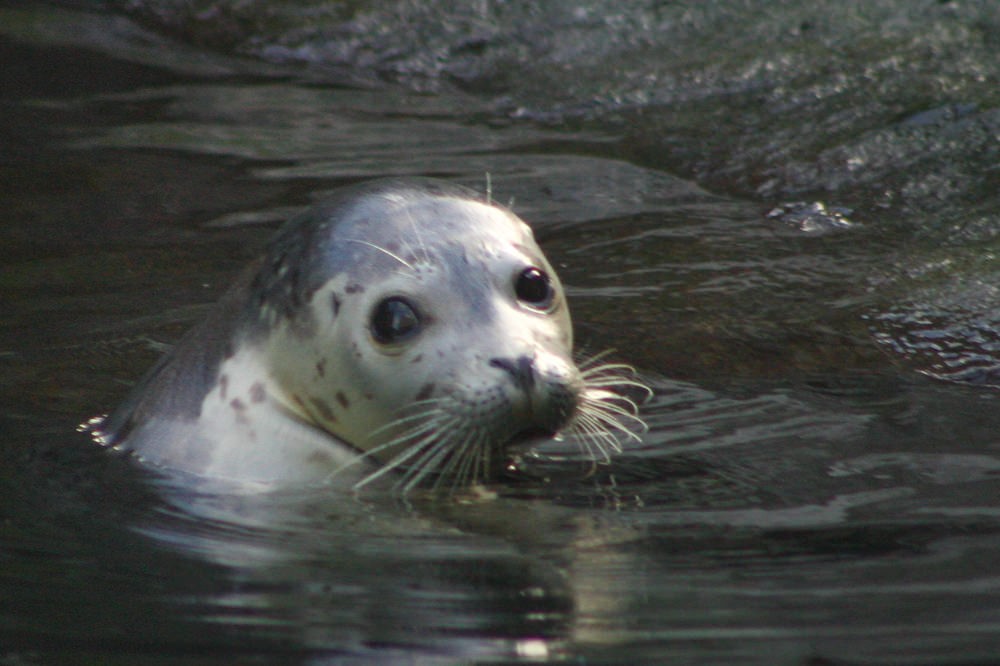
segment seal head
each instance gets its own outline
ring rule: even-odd
[[[433,180],[391,180],[352,188],[288,223],[213,310],[148,377],[110,421],[103,437],[156,464],[202,475],[254,481],[315,480],[352,468],[369,481],[392,469],[400,471],[407,490],[430,478],[460,484],[491,477],[509,444],[534,435],[552,436],[572,425],[610,441],[607,425],[626,430],[612,414],[634,414],[634,403],[607,388],[636,382],[610,378],[620,366],[601,365],[583,373],[572,359],[572,325],[562,286],[522,219],[469,190]],[[356,465],[360,458],[379,467]]]

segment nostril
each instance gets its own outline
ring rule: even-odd
[[[494,358],[489,361],[490,366],[501,369],[511,375],[517,385],[524,390],[529,390],[535,385],[535,375],[534,358],[527,356],[521,356],[515,359],[503,358]]]

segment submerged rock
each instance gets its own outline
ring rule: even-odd
[[[309,0],[293,3],[235,0],[119,0],[116,6],[150,27],[212,50],[298,66],[309,75],[374,83],[392,81],[429,92],[460,89],[490,98],[495,114],[547,123],[596,125],[619,132],[624,155],[642,164],[692,178],[717,191],[775,202],[811,194],[867,212],[898,211],[913,216],[912,225],[924,224],[921,214],[946,210],[955,203],[997,201],[990,174],[1000,155],[1000,48],[1000,6],[988,0],[960,2],[913,2],[906,0],[819,4],[803,0],[756,1],[734,0],[698,4],[627,0],[617,3],[526,0],[458,4],[434,0],[384,2]]]

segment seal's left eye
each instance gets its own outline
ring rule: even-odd
[[[520,301],[534,308],[544,310],[551,306],[555,297],[555,292],[550,279],[546,272],[536,267],[530,267],[520,271],[515,280],[515,294]]]
[[[372,314],[370,328],[374,339],[381,344],[389,344],[401,342],[415,335],[420,329],[420,318],[414,306],[401,297],[391,297],[383,300],[377,305]]]

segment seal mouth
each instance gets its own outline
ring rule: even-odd
[[[508,440],[505,446],[506,449],[522,449],[542,441],[555,439],[558,435],[560,431],[537,426],[533,426],[518,432]]]

